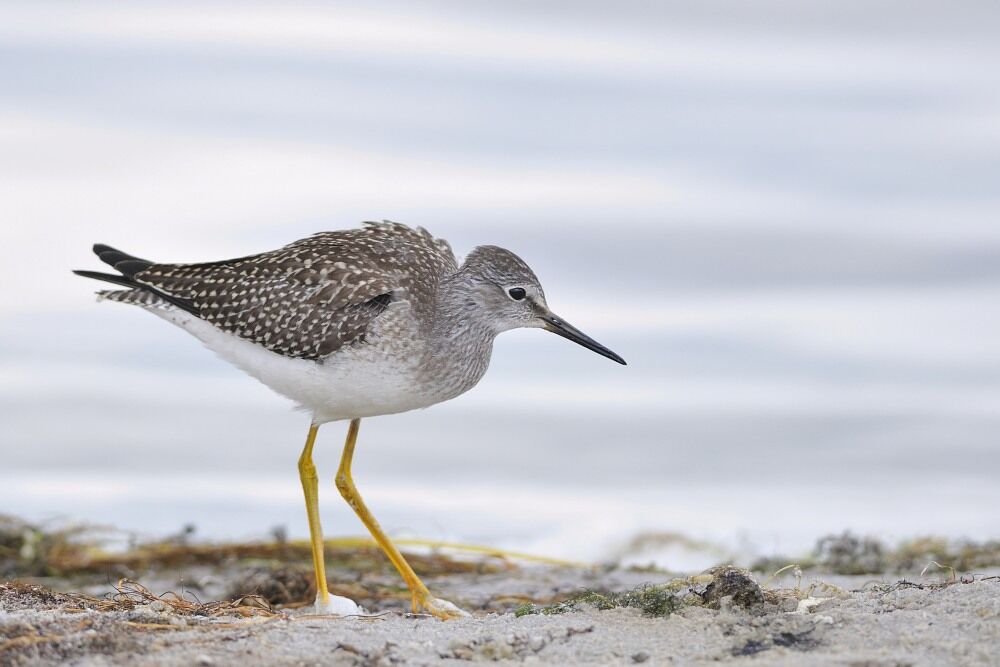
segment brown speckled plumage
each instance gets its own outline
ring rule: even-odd
[[[271,252],[220,262],[193,264],[152,264],[130,276],[136,281],[191,304],[193,313],[217,327],[286,357],[315,360],[328,356],[347,345],[362,342],[373,321],[395,300],[407,299],[417,320],[429,317],[435,291],[441,279],[459,268],[449,245],[424,230],[386,221],[381,223],[366,223],[363,228],[319,233]],[[156,296],[146,290],[107,292],[106,298],[149,306]]]

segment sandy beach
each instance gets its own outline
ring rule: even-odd
[[[472,618],[448,622],[408,612],[408,593],[371,546],[331,545],[330,578],[333,592],[357,599],[373,615],[342,618],[313,615],[308,601],[314,593],[303,544],[190,545],[179,542],[141,546],[125,553],[103,554],[48,536],[16,543],[17,532],[8,532],[4,546],[21,549],[3,562],[8,581],[0,585],[0,665],[427,665],[468,662],[508,664],[683,665],[727,664],[892,667],[907,665],[995,665],[1000,644],[1000,570],[993,566],[966,573],[930,563],[911,572],[846,573],[911,565],[913,554],[883,552],[876,542],[839,537],[800,566],[789,564],[778,576],[729,566],[684,575],[653,569],[559,565],[522,562],[496,554],[474,556],[417,550],[410,556],[432,590],[472,612]],[[989,562],[994,553],[966,547],[946,555],[951,562],[971,566]],[[25,544],[39,550],[28,560]]]
[[[809,598],[781,607],[743,608],[725,603],[718,609],[692,605],[664,617],[651,617],[632,607],[601,610],[589,605],[561,614],[478,613],[472,619],[448,622],[391,611],[371,618],[331,618],[295,612],[273,616],[244,618],[237,614],[213,618],[182,616],[155,602],[126,611],[106,612],[82,609],[74,602],[40,588],[28,589],[0,585],[0,665],[426,665],[468,661],[507,664],[605,664],[701,665],[717,663],[771,665],[833,665],[893,667],[907,665],[995,665],[1000,644],[1000,578],[939,587],[902,584],[873,585],[858,579],[852,583],[865,587],[824,599]],[[513,575],[488,582],[498,589],[524,584],[520,576]],[[434,582],[456,598],[462,589],[460,582]],[[560,581],[560,572],[534,572],[539,581]]]

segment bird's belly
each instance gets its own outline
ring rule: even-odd
[[[323,386],[316,404],[311,406],[305,403],[314,412],[317,422],[391,414],[430,406],[442,400],[434,390],[418,383],[415,369],[405,359],[367,354],[346,354],[317,365]]]
[[[311,413],[316,423],[396,413],[429,406],[451,397],[436,389],[433,385],[418,381],[416,364],[421,355],[409,350],[391,354],[377,345],[362,345],[341,350],[323,362],[286,357],[272,352],[177,309],[153,311],[158,315],[187,330],[220,356],[240,368],[278,393],[289,398]]]

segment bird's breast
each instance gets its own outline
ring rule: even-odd
[[[316,393],[319,401],[311,408],[319,420],[327,421],[391,414],[426,407],[454,398],[475,386],[487,369],[491,345],[480,345],[469,339],[462,338],[445,345],[433,344],[434,338],[420,333],[418,326],[406,308],[400,308],[379,318],[379,325],[364,342],[341,350],[327,358],[319,365],[323,377],[324,391]]]

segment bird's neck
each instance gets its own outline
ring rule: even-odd
[[[455,375],[456,389],[460,393],[474,386],[485,372],[489,364],[496,331],[482,315],[480,307],[470,295],[470,285],[459,272],[443,280],[438,289],[431,335],[428,340],[433,341],[427,351],[431,366],[450,368]]]

